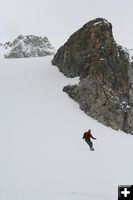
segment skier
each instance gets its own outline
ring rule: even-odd
[[[94,151],[92,150],[94,150],[92,140],[91,142],[90,138],[95,139],[97,139],[93,137],[91,133],[91,132],[90,128],[88,131],[84,133],[83,138],[84,140],[85,138],[86,143],[90,146],[90,150]]]

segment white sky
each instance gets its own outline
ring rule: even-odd
[[[54,47],[57,48],[64,44],[71,34],[82,26],[87,22],[95,18],[100,17],[105,18],[112,23],[114,36],[117,43],[129,48],[133,48],[133,27],[132,23],[133,19],[133,0],[0,0],[0,42],[4,42],[8,40],[12,40],[16,38],[20,34],[34,34],[42,36],[47,36]]]

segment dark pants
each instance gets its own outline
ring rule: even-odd
[[[92,144],[91,140],[89,140],[85,139],[86,142],[90,147],[91,150],[93,147],[93,142]]]

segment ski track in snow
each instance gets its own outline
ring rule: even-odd
[[[66,93],[62,92],[62,87],[70,83],[76,83],[78,78],[72,79],[64,77],[55,66],[50,65],[52,57],[39,58],[17,59],[1,59],[0,72],[0,163],[0,200],[83,200],[113,200],[117,199],[117,195],[118,185],[128,184],[133,184],[133,162],[131,158],[131,154],[133,150],[133,136],[128,135],[119,131],[115,131],[100,124],[82,112],[79,108],[78,104],[68,97]],[[94,143],[95,152],[91,152],[89,148],[82,138],[83,132],[91,127],[93,135],[98,139]]]

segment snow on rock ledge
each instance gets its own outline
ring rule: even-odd
[[[47,37],[42,38],[42,37],[32,35],[28,35],[24,36],[23,35],[19,35],[11,44],[9,41],[8,46],[8,47],[4,45],[4,46],[7,50],[5,54],[4,55],[5,58],[15,58],[32,57],[41,57],[49,55],[54,55],[56,51],[55,50],[50,43]]]
[[[131,62],[133,62],[133,49],[128,49],[129,57]]]

